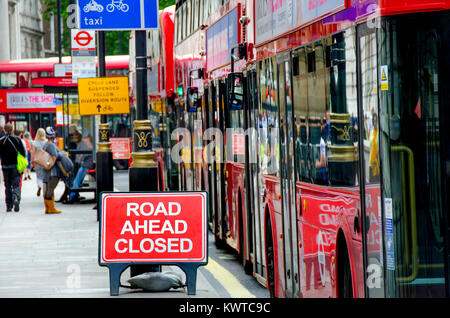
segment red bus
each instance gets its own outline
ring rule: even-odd
[[[188,61],[177,65],[177,86],[198,87],[188,93],[187,104],[195,94],[202,97],[201,104],[185,105],[180,97],[180,125],[195,133],[194,119],[201,120],[203,129],[197,145],[203,144],[202,173],[184,163],[180,165],[181,189],[197,189],[199,179],[210,195],[210,224],[217,243],[227,243],[239,252],[247,269],[276,297],[448,297],[448,197],[450,156],[448,94],[445,88],[450,81],[448,69],[450,1],[431,2],[421,0],[395,1],[284,1],[231,1],[211,12],[202,7],[206,2],[199,1],[199,16],[208,11],[209,18],[193,24],[188,9],[197,1],[178,1],[176,12],[176,61]],[[223,133],[223,144],[214,144],[215,138],[204,132],[209,128],[216,128]],[[195,85],[190,82],[194,70],[202,68],[203,76]],[[186,162],[195,162],[191,149]],[[240,128],[228,134],[226,128]]]
[[[172,139],[175,143],[182,143],[183,147],[177,151],[172,151],[172,160],[177,163],[178,189],[183,190],[202,190],[208,187],[208,180],[205,174],[207,170],[206,163],[203,159],[203,133],[207,128],[206,123],[203,119],[207,110],[204,106],[203,96],[207,93],[204,87],[205,79],[205,58],[206,52],[204,32],[205,24],[208,16],[217,6],[216,1],[177,1],[175,9],[175,35],[174,42],[175,86],[176,90],[175,107],[172,116],[175,128],[182,128],[186,130],[175,130]]]
[[[231,76],[245,79],[247,84],[248,126],[258,132],[248,139],[249,152],[256,155],[252,160],[249,178],[250,207],[261,219],[254,226],[254,245],[264,248],[254,259],[254,268],[264,276],[271,294],[280,297],[449,297],[448,270],[448,217],[449,146],[447,94],[448,64],[445,57],[448,53],[450,1],[431,3],[427,1],[343,1],[321,1],[273,3],[254,1],[247,2],[247,14],[252,22],[247,29],[249,47],[254,46],[254,59],[248,59],[247,71]]]

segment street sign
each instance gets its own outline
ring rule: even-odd
[[[111,295],[117,295],[120,283],[120,276],[124,269],[132,264],[177,265],[185,271],[187,279],[188,293],[195,295],[197,271],[198,266],[207,264],[208,260],[207,209],[207,192],[156,192],[152,193],[128,192],[123,193],[113,192],[108,193],[102,192],[101,197],[101,209],[99,237],[99,265],[109,267],[110,273],[110,287]]]
[[[94,56],[78,56],[74,55],[76,56],[72,56],[72,82],[77,83],[79,78],[93,78],[97,76],[96,60]]]
[[[95,57],[96,42],[95,41],[95,31],[90,31],[75,29],[71,29],[71,39],[72,37],[71,43],[72,55],[92,55],[91,51]]]
[[[111,145],[111,149],[113,154],[113,160],[121,160],[125,159],[128,160],[130,157],[131,153],[130,148],[130,144],[131,138],[110,138]]]
[[[54,77],[68,77],[72,76],[72,64],[54,64]]]
[[[91,78],[97,76],[96,61],[96,52],[95,31],[88,31],[75,29],[71,29],[71,44],[72,66],[72,82],[76,84],[79,78]]]
[[[78,78],[78,85],[79,103],[80,109],[80,115],[99,115],[118,114],[129,113],[128,77],[104,77],[100,78]]]
[[[159,0],[78,0],[78,13],[79,29],[86,30],[127,30],[154,29],[158,28],[158,16]]]

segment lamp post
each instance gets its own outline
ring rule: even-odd
[[[146,30],[136,30],[135,35],[136,69],[136,119],[133,123],[133,142],[132,163],[129,169],[129,191],[143,192],[152,191],[158,191],[158,167],[154,160],[155,154],[152,150],[152,129],[150,121],[148,118],[148,99],[147,76],[147,61],[146,34]],[[160,271],[160,266],[150,265],[132,265],[130,268],[130,276],[132,277],[147,272]]]
[[[106,115],[101,115],[101,121],[99,129],[96,158],[96,187],[97,209],[97,221],[100,217],[100,206],[101,192],[110,192],[114,191],[113,168],[113,159],[110,139],[109,126]],[[105,56],[106,56],[105,39],[105,31],[98,31],[98,73],[99,77],[105,77],[106,73]]]

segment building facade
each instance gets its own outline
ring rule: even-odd
[[[7,39],[0,47],[0,61],[31,58],[39,58],[47,56],[55,55],[56,48],[55,41],[55,19],[52,15],[48,21],[43,18],[43,6],[40,0],[5,0],[0,2],[0,38]]]

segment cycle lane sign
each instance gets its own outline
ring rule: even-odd
[[[106,30],[128,30],[151,29],[155,29],[159,27],[158,22],[158,14],[159,0],[78,0],[78,24],[80,30],[95,30],[99,31]]]

